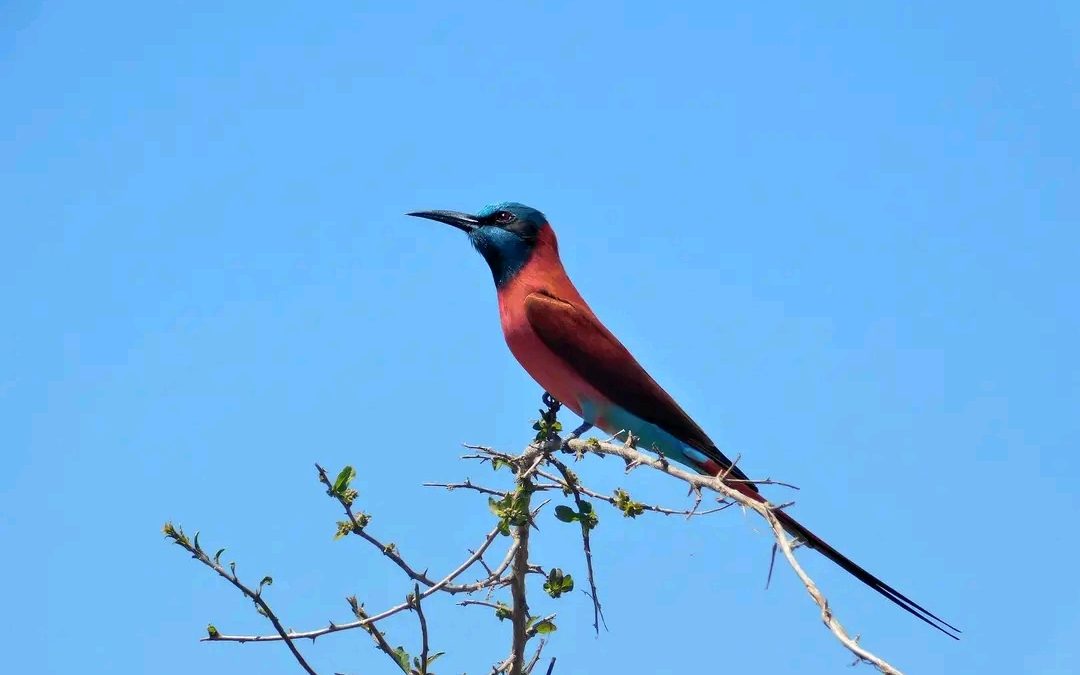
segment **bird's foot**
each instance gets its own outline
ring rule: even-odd
[[[561,402],[545,390],[542,396],[542,402],[545,407],[547,407],[549,412],[556,415],[562,406]]]

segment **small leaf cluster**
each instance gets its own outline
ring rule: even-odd
[[[328,494],[338,499],[347,506],[351,506],[358,494],[355,489],[350,488],[351,481],[356,477],[357,473],[353,466],[346,465],[339,473],[330,489],[328,490]]]
[[[571,592],[574,588],[574,581],[572,575],[564,574],[560,568],[554,568],[549,571],[546,581],[543,586],[544,591],[553,599],[559,598],[562,594]]]
[[[619,487],[614,493],[614,504],[624,515],[624,517],[635,518],[645,512],[645,508],[643,504],[633,501],[629,493]]]
[[[584,500],[580,502],[580,511],[576,511],[568,506],[564,505],[557,506],[554,511],[556,518],[563,522],[571,522],[578,521],[583,529],[587,531],[595,528],[598,524],[598,518],[590,502]]]
[[[496,603],[495,614],[496,618],[501,621],[512,618],[512,608],[500,601]]]
[[[370,523],[371,517],[368,513],[359,512],[354,515],[355,521],[337,521],[336,526],[336,531],[334,537],[335,541],[351,533],[361,531]]]
[[[511,526],[522,526],[528,524],[530,520],[528,508],[530,492],[525,486],[520,486],[515,491],[506,495],[499,500],[489,497],[489,507],[493,514],[499,518],[498,527],[500,533],[505,536],[509,535]]]
[[[399,667],[407,674],[414,675],[422,673],[426,675],[435,675],[427,669],[432,663],[442,656],[446,652],[437,652],[427,657],[426,663],[421,664],[419,657],[413,657],[405,650],[403,646],[398,646],[394,651],[395,658]]]
[[[553,407],[548,410],[540,410],[540,419],[536,420],[531,428],[537,432],[534,438],[534,442],[543,442],[558,436],[562,429],[562,425],[557,418],[558,407]]]
[[[164,535],[176,544],[189,549],[191,546],[189,539],[184,533],[181,527],[172,525],[174,524],[170,520],[164,524],[162,530]]]

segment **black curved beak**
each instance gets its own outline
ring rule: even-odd
[[[473,215],[453,211],[441,210],[411,212],[406,215],[434,220],[445,223],[469,233],[479,227],[479,219]]]

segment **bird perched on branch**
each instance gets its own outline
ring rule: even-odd
[[[501,323],[508,347],[527,372],[551,395],[585,420],[581,430],[593,425],[613,435],[627,429],[645,448],[655,448],[666,456],[704,474],[723,477],[730,487],[757,501],[765,501],[747,475],[731,461],[598,319],[570,280],[560,260],[555,233],[542,212],[512,201],[487,207],[475,215],[443,210],[413,212],[407,215],[443,222],[464,231],[491,268],[497,291]],[[954,639],[958,630],[852,561],[780,509],[774,513],[785,530],[903,609]]]

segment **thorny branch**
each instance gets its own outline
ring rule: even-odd
[[[774,514],[774,510],[783,506],[753,500],[725,484],[721,478],[690,473],[675,466],[662,458],[657,459],[625,444],[616,444],[589,439],[572,441],[567,445],[570,450],[585,454],[619,456],[627,462],[628,470],[638,466],[648,466],[685,482],[694,487],[710,489],[720,494],[727,500],[735,502],[758,513],[770,526],[777,544],[790,565],[802,582],[813,600],[820,607],[822,620],[841,644],[854,654],[859,661],[871,664],[887,675],[902,675],[901,671],[884,660],[859,645],[857,639],[850,636],[840,623],[830,608],[827,600],[796,559],[791,541]]]
[[[224,549],[219,550],[212,559],[204,552],[199,543],[199,532],[195,534],[193,540],[189,540],[181,528],[167,522],[163,528],[164,534],[176,544],[188,551],[194,558],[214,571],[229,582],[255,603],[258,611],[272,623],[280,640],[285,641],[291,653],[301,667],[311,675],[316,675],[316,671],[309,665],[285,630],[277,616],[262,597],[261,593],[264,586],[272,584],[272,579],[268,576],[263,578],[257,590],[253,590],[239,580],[235,571],[235,563],[229,563],[229,572],[220,565],[220,556]],[[218,630],[212,624],[208,629],[208,639],[218,639]]]
[[[583,519],[580,524],[584,555],[586,560],[588,581],[590,586],[590,596],[594,610],[594,631],[598,634],[600,625],[602,621],[606,630],[607,628],[595,581],[590,536],[591,524]],[[577,477],[565,464],[554,457],[550,457],[549,461],[557,468],[563,479],[563,483],[572,493],[579,513],[586,509]]]
[[[421,598],[418,584],[414,584],[414,590],[413,597],[420,627],[422,640],[422,649],[420,659],[422,666],[422,672],[426,675],[426,670],[429,663],[429,639],[428,628],[425,616],[423,612]]]
[[[530,530],[532,526],[531,518],[526,518],[523,522],[514,524],[512,536],[516,550],[512,564],[512,571],[510,587],[512,599],[512,642],[509,669],[509,675],[522,675],[525,663],[526,633],[528,626],[529,610],[526,591],[526,579],[528,571],[528,550]],[[520,494],[521,506],[527,513],[529,507],[532,491],[531,471],[535,470],[533,465],[526,467],[528,452],[519,464],[517,493]]]
[[[223,635],[212,625],[203,641],[234,642],[284,641],[299,665],[311,675],[315,672],[296,648],[296,639],[314,639],[330,633],[361,628],[370,634],[378,648],[410,675],[427,675],[429,664],[443,653],[430,654],[429,629],[421,602],[439,592],[455,595],[486,591],[490,599],[492,592],[509,587],[512,605],[470,598],[457,604],[494,608],[497,617],[512,620],[511,654],[492,668],[492,675],[527,675],[535,670],[546,642],[542,638],[530,658],[525,654],[528,640],[554,629],[553,615],[540,618],[529,615],[526,580],[530,574],[544,574],[544,569],[529,562],[529,540],[535,517],[548,502],[532,507],[532,493],[556,490],[572,496],[577,509],[570,518],[562,505],[555,511],[560,520],[579,520],[594,614],[594,630],[605,620],[598,598],[589,533],[596,521],[586,497],[602,501],[632,517],[645,512],[693,517],[715,513],[736,504],[759,514],[769,525],[779,549],[821,611],[822,620],[838,641],[861,661],[872,664],[882,673],[899,675],[901,671],[862,647],[841,625],[821,592],[792,553],[795,544],[785,532],[773,512],[784,506],[752,500],[730,487],[723,477],[702,476],[676,467],[662,456],[656,457],[636,449],[631,443],[578,439],[576,433],[564,440],[558,436],[558,402],[546,395],[536,438],[520,455],[504,453],[485,446],[465,445],[476,453],[464,457],[510,467],[516,476],[513,490],[497,490],[466,481],[457,483],[425,483],[450,490],[463,489],[487,495],[501,520],[461,564],[437,581],[405,560],[394,544],[386,544],[366,530],[371,517],[352,508],[356,493],[347,486],[355,472],[348,466],[334,481],[322,466],[316,465],[320,482],[341,506],[348,520],[339,523],[338,536],[355,535],[379,551],[414,582],[406,601],[375,614],[368,614],[355,597],[347,598],[355,620],[305,631],[287,631],[261,595],[262,588],[273,581],[267,576],[255,591],[238,580],[233,563],[227,572],[218,561],[221,551],[211,559],[199,546],[197,533],[191,542],[179,527],[166,523],[165,534],[241,591],[274,626],[274,635]],[[635,502],[622,489],[610,496],[585,487],[566,463],[554,456],[559,451],[573,453],[578,462],[588,455],[621,457],[628,472],[643,465],[685,482],[696,499],[690,509],[677,509]],[[416,611],[422,648],[419,657],[411,659],[401,646],[394,649],[374,624],[402,611]],[[500,535],[510,535],[502,562],[492,568],[483,557]],[[704,489],[719,494],[718,507],[698,511]],[[454,583],[473,566],[480,566],[485,574],[473,583]],[[546,671],[552,675],[554,657]],[[786,484],[768,479],[762,483]]]

